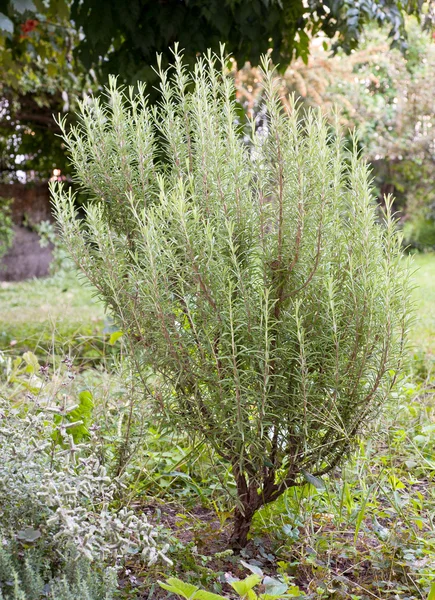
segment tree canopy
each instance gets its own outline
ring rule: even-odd
[[[1,173],[3,179],[15,176],[18,160],[23,171],[33,171],[34,177],[46,176],[54,166],[67,168],[52,115],[74,108],[74,99],[86,92],[96,91],[98,85],[107,81],[108,74],[117,74],[124,83],[148,82],[148,92],[154,93],[156,54],[163,53],[163,65],[171,61],[171,47],[178,41],[188,64],[193,65],[196,56],[209,48],[218,52],[220,42],[225,42],[227,52],[231,53],[240,68],[247,61],[256,65],[262,55],[271,50],[272,61],[283,69],[296,57],[307,63],[312,36],[322,33],[325,46],[335,51],[341,49],[348,53],[357,47],[367,25],[374,22],[388,27],[391,45],[407,51],[406,14],[415,14],[424,27],[429,27],[434,19],[434,0],[424,4],[419,0],[361,0],[354,2],[338,0],[127,0],[121,3],[114,0],[0,0],[0,62],[3,67],[0,95],[2,122],[0,131]]]
[[[272,61],[284,66],[298,56],[306,60],[309,53],[309,38],[321,32],[333,41],[333,49],[342,48],[348,53],[357,46],[365,26],[371,22],[389,26],[392,46],[406,48],[405,14],[413,14],[421,18],[423,26],[429,27],[434,17],[433,0],[425,4],[419,0],[360,0],[354,3],[343,0],[222,0],[130,0],[121,3],[114,0],[50,0],[47,4],[42,0],[0,0],[0,29],[8,33],[14,44],[31,30],[48,22],[70,19],[70,27],[81,33],[80,40],[74,50],[86,68],[97,67],[101,77],[114,72],[127,81],[148,80],[152,71],[148,65],[155,63],[155,53],[163,52],[169,58],[169,48],[177,41],[184,50],[186,58],[193,62],[197,54],[210,49],[217,51],[221,42],[225,42],[227,49],[242,66],[247,60],[256,65],[262,55],[272,47]]]
[[[54,167],[66,168],[66,162],[60,141],[56,136],[58,129],[52,115],[74,108],[76,96],[96,88],[91,76],[74,57],[73,51],[79,40],[78,33],[71,24],[68,5],[62,2],[45,5],[42,1],[35,4],[25,1],[10,3],[4,9],[0,0],[0,63],[2,67],[2,76],[0,82],[0,176],[5,181],[17,178],[17,169],[27,172],[31,178],[46,178]]]

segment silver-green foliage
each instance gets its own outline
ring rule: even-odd
[[[100,461],[98,449],[92,442],[76,444],[69,433],[78,422],[59,421],[59,417],[67,417],[77,406],[72,405],[56,406],[41,398],[41,405],[16,407],[11,400],[0,399],[0,526],[6,539],[18,539],[26,543],[44,545],[46,554],[62,564],[68,562],[67,555],[80,556],[100,564],[116,564],[129,554],[140,554],[150,564],[165,556],[165,547],[159,543],[157,530],[147,519],[146,515],[137,514],[127,507],[116,508],[115,499],[118,491],[124,484],[120,478],[111,478],[106,468]]]
[[[106,569],[103,574],[91,569],[91,564],[86,559],[70,560],[63,568],[60,573],[53,575],[46,560],[32,549],[17,548],[17,544],[10,543],[0,545],[0,600],[36,600],[43,598],[54,600],[110,600],[114,598],[117,587],[117,578],[115,569]],[[4,541],[1,533],[0,540]]]
[[[318,111],[302,115],[293,102],[288,114],[283,108],[275,75],[265,60],[265,99],[263,127],[252,121],[249,134],[241,134],[232,80],[211,56],[199,58],[192,74],[188,73],[177,53],[173,69],[160,72],[161,103],[149,108],[142,86],[137,94],[119,89],[112,78],[105,99],[90,99],[81,105],[80,124],[63,132],[79,182],[95,201],[88,206],[85,221],[78,221],[73,196],[57,184],[52,189],[58,221],[71,255],[116,317],[128,340],[137,369],[150,364],[162,383],[153,396],[164,404],[174,422],[190,432],[202,434],[221,456],[231,462],[238,486],[240,518],[249,520],[254,510],[306,476],[323,474],[338,464],[363,426],[378,410],[390,391],[401,364],[408,315],[409,267],[401,252],[401,237],[396,229],[389,200],[383,222],[379,224],[367,166],[357,153],[346,149],[340,131],[330,129]]]

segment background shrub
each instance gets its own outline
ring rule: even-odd
[[[0,197],[0,258],[4,255],[11,246],[13,241],[13,224],[11,214],[11,209],[12,199]]]

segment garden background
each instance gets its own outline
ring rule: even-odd
[[[84,546],[85,527],[104,527],[92,517],[103,505],[130,510],[120,539],[93,543],[90,562],[72,574],[66,569],[65,589],[46,587],[49,560],[63,564],[46,522],[16,530],[10,556],[0,554],[0,593],[6,598],[106,598],[159,598],[171,597],[202,598],[197,588],[225,597],[268,598],[435,598],[435,406],[434,397],[435,317],[435,38],[431,28],[433,4],[390,2],[224,2],[137,2],[117,3],[13,0],[0,2],[0,210],[0,398],[0,415],[12,423],[0,431],[0,452],[8,456],[11,435],[24,462],[29,431],[40,433],[36,421],[13,429],[12,422],[32,403],[59,407],[54,426],[74,426],[74,443],[91,445],[105,471],[85,475],[92,478],[124,478],[122,491],[102,492],[69,530],[71,539]],[[293,93],[303,108],[314,107],[329,117],[336,106],[345,132],[359,131],[358,147],[372,168],[374,192],[380,210],[385,207],[384,196],[392,194],[407,253],[412,254],[414,267],[412,299],[415,307],[406,367],[382,414],[343,465],[324,479],[312,478],[259,511],[254,520],[249,543],[240,555],[227,548],[235,485],[230,467],[203,444],[155,417],[129,366],[123,333],[90,286],[78,275],[56,230],[48,193],[48,181],[59,181],[78,192],[77,204],[80,216],[89,198],[78,188],[54,114],[74,122],[79,99],[102,92],[109,73],[117,74],[120,85],[147,81],[152,104],[158,102],[155,53],[160,51],[165,66],[173,59],[169,49],[178,39],[190,66],[198,54],[225,42],[231,58],[227,66],[235,87],[241,120],[250,115],[261,121],[264,101],[259,56],[267,51],[278,66],[283,103]],[[104,583],[103,567],[117,563],[116,583]],[[68,485],[77,490],[82,485],[73,479],[53,484],[53,495]],[[148,541],[148,522],[157,530],[157,545]],[[0,507],[0,534],[6,526],[7,509]],[[28,552],[31,577],[19,569]],[[9,497],[2,487],[13,485],[4,480],[0,487],[2,501]],[[172,576],[173,580],[166,591],[158,584]],[[252,590],[240,584],[252,575]],[[25,484],[35,475],[32,466]]]

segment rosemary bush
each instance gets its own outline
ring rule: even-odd
[[[190,74],[177,51],[172,69],[160,72],[161,101],[157,107],[148,107],[144,87],[137,92],[120,89],[112,77],[105,99],[90,98],[80,106],[80,124],[62,132],[80,185],[95,200],[88,206],[85,221],[79,221],[72,194],[56,183],[52,188],[55,209],[65,243],[76,263],[115,316],[127,340],[136,371],[148,390],[144,374],[151,364],[159,382],[149,397],[164,408],[174,423],[194,435],[201,434],[220,456],[231,463],[238,491],[234,530],[230,541],[234,548],[245,544],[254,511],[277,498],[286,488],[329,472],[344,458],[357,434],[386,400],[400,368],[408,322],[409,268],[401,253],[401,237],[396,229],[389,199],[383,224],[378,223],[367,166],[357,153],[346,149],[339,129],[332,132],[318,111],[302,115],[293,101],[287,113],[279,97],[279,84],[267,60],[263,61],[265,102],[262,127],[251,121],[248,135],[240,125],[232,80],[225,68],[226,61],[208,55],[199,59]]]

